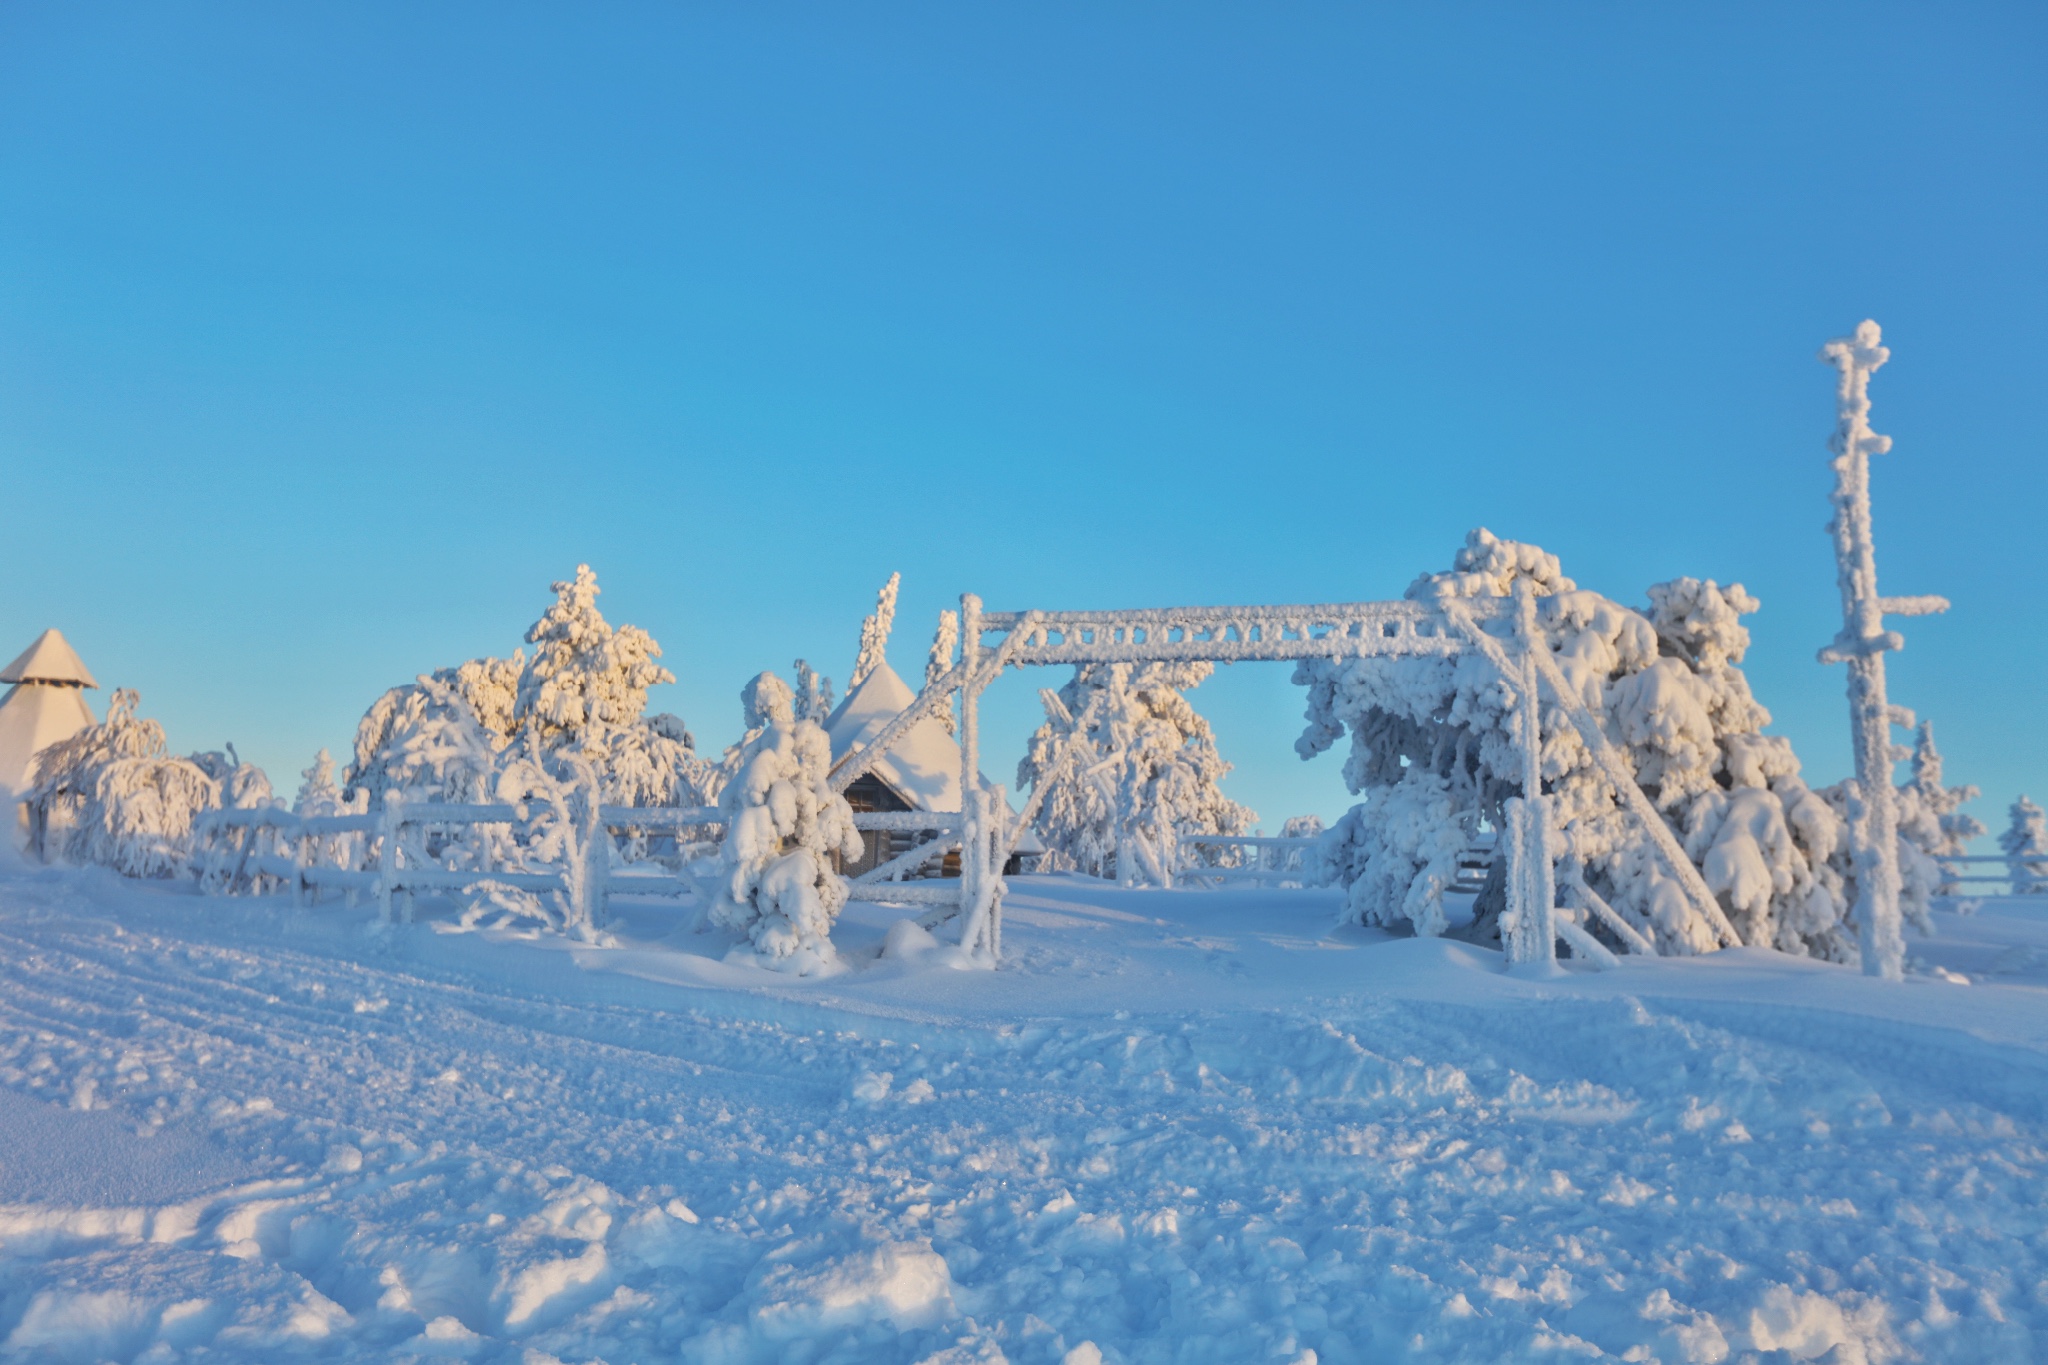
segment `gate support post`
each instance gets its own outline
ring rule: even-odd
[[[986,839],[981,798],[978,753],[978,699],[982,645],[982,602],[971,592],[961,597],[960,799],[961,803],[960,895],[961,947],[971,954],[980,951],[983,927],[975,914],[980,897]]]

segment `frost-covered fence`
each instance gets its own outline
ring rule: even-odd
[[[1973,899],[1993,898],[2037,901],[2048,905],[2048,863],[2037,860],[2015,864],[2016,860],[2006,855],[1937,855],[1934,859],[1944,875],[1938,894],[1967,896]],[[2003,870],[1995,872],[1970,872],[1968,867],[1992,865]],[[2004,888],[1981,890],[1976,887]]]
[[[1306,837],[1188,834],[1178,838],[1183,852],[1175,876],[1183,883],[1211,883],[1219,886],[1236,883],[1277,886],[1310,886],[1318,880],[1319,868],[1316,853],[1320,838]],[[1233,861],[1204,861],[1198,850],[1215,850],[1228,856],[1234,851],[1240,855]]]
[[[412,920],[414,897],[419,892],[503,893],[558,896],[565,908],[561,927],[574,930],[598,929],[607,921],[610,894],[679,896],[700,890],[687,874],[621,873],[615,869],[614,831],[679,831],[721,825],[728,817],[716,807],[631,807],[578,803],[565,830],[541,804],[460,804],[405,801],[400,793],[388,793],[381,812],[301,817],[282,807],[208,812],[200,820],[202,847],[193,867],[203,889],[214,894],[263,894],[288,887],[299,905],[316,904],[323,890],[375,897],[381,921]],[[504,837],[462,840],[455,832],[495,828]]]

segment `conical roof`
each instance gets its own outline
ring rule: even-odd
[[[52,628],[46,631],[4,670],[0,670],[0,683],[40,682],[66,684],[96,688],[98,684],[59,630]]]

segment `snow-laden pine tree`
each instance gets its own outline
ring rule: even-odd
[[[2000,849],[2005,854],[2011,880],[2010,889],[2013,895],[2048,895],[2048,812],[2022,794],[2009,809],[2009,827],[1999,835]]]
[[[292,804],[293,813],[301,817],[323,817],[359,813],[367,807],[367,796],[363,792],[346,798],[335,779],[335,761],[324,746],[316,755],[311,766],[301,772],[302,782]],[[360,833],[334,833],[316,836],[309,851],[311,864],[317,866],[351,868],[358,865],[367,842]]]
[[[191,759],[169,756],[162,725],[135,715],[139,695],[131,689],[116,689],[105,720],[41,750],[36,759],[33,784],[23,801],[29,812],[33,844],[43,858],[107,866],[132,877],[167,878],[186,872],[191,854],[194,822],[199,813],[220,806],[220,785]]]
[[[941,678],[951,669],[959,642],[959,616],[954,610],[941,610],[928,656],[923,686],[929,687]],[[950,703],[935,713],[949,735],[957,734],[957,722],[954,705]]]
[[[594,774],[609,805],[641,806],[706,804],[715,797],[719,770],[696,755],[690,731],[672,714],[644,715],[648,688],[674,677],[655,662],[662,652],[648,633],[635,626],[612,627],[597,609],[598,582],[587,565],[579,565],[574,580],[553,584],[557,599],[526,634],[534,655],[516,651],[510,659],[484,658],[437,671],[379,697],[358,727],[353,761],[345,779],[347,789],[367,792],[372,809],[381,808],[389,771],[402,766],[412,775],[413,799],[469,801],[460,791],[481,790],[488,774],[458,767],[447,791],[434,791],[419,763],[397,755],[393,746],[407,742],[419,746],[418,727],[443,723],[452,709],[464,711],[494,756],[530,734],[544,762],[581,761]]]
[[[1034,734],[1016,779],[1021,790],[1053,775],[1035,826],[1048,851],[1043,867],[1171,885],[1183,837],[1196,834],[1240,834],[1257,819],[1255,813],[1224,795],[1219,784],[1232,767],[1219,754],[1209,725],[1182,694],[1208,677],[1214,666],[1206,662],[1080,665],[1056,698],[1060,706]],[[1074,754],[1062,764],[1060,754],[1071,747]]]
[[[750,680],[742,695],[750,731],[740,749],[737,770],[719,797],[729,820],[721,854],[725,879],[710,909],[711,922],[748,936],[753,956],[764,965],[801,975],[828,970],[838,962],[829,934],[846,897],[845,883],[834,869],[834,857],[859,858],[863,847],[848,802],[829,788],[830,744],[822,727],[794,715],[791,689],[771,672]]]
[[[1895,803],[1903,915],[1924,933],[1932,933],[1932,897],[1941,894],[1953,894],[1957,886],[1939,859],[1964,853],[1969,841],[1986,833],[1986,826],[1958,808],[1982,795],[1976,786],[1943,786],[1943,759],[1934,742],[1932,721],[1919,722],[1908,781],[1896,788]],[[1845,854],[1838,854],[1837,865],[1847,878],[1854,876]]]
[[[1646,610],[1632,610],[1576,586],[1552,554],[1477,529],[1446,572],[1424,575],[1407,591],[1411,600],[1509,596],[1522,581],[1535,593],[1538,631],[1573,692],[1605,720],[1634,776],[1703,874],[1746,943],[1853,961],[1856,943],[1842,922],[1847,900],[1829,859],[1842,837],[1836,812],[1803,782],[1789,742],[1761,732],[1769,720],[1738,667],[1749,641],[1740,619],[1759,605],[1739,586],[1686,578],[1652,587]],[[1347,889],[1347,916],[1360,923],[1410,924],[1426,935],[1444,931],[1443,892],[1456,877],[1458,857],[1486,825],[1502,827],[1504,799],[1522,793],[1515,696],[1484,658],[1469,650],[1453,657],[1303,661],[1294,678],[1309,689],[1306,729],[1295,747],[1308,759],[1350,732],[1345,781],[1364,797],[1325,837],[1323,873]],[[1590,886],[1665,953],[1709,951],[1715,932],[1651,849],[1576,730],[1546,702],[1541,765],[1562,852]]]
[[[796,681],[794,692],[794,711],[796,720],[808,720],[823,726],[834,708],[834,697],[831,679],[818,673],[802,658],[793,663]]]
[[[613,628],[595,606],[600,590],[594,573],[586,563],[578,565],[573,579],[552,584],[558,599],[528,631],[525,640],[535,648],[521,675],[514,703],[514,730],[530,729],[546,749],[557,749],[633,723],[640,718],[650,686],[674,681],[674,675],[655,662],[662,652],[647,631],[631,625]]]
[[[878,594],[875,611],[863,619],[857,657],[847,685],[849,693],[857,688],[874,668],[886,662],[886,647],[892,630],[901,574],[893,572]]]

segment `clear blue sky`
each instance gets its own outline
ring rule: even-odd
[[[10,4],[0,10],[0,654],[59,624],[105,683],[135,686],[181,750],[235,741],[288,792],[315,747],[344,748],[377,693],[430,667],[509,650],[579,559],[599,569],[609,615],[653,630],[680,682],[657,695],[715,749],[736,735],[741,681],[802,654],[842,680],[874,589],[892,569],[906,576],[895,662],[915,674],[935,612],[971,589],[997,608],[1394,597],[1478,525],[1555,550],[1580,582],[1627,602],[1678,574],[1742,581],[1762,599],[1749,676],[1819,782],[1848,770],[1842,673],[1813,661],[1839,620],[1825,521],[1832,378],[1813,353],[1867,315],[1883,323],[1895,358],[1875,383],[1875,425],[1897,441],[1876,471],[1880,575],[1888,591],[1949,594],[1951,617],[1910,623],[1892,694],[1936,719],[1953,778],[1981,783],[1991,825],[2018,789],[2048,798],[2048,610],[2042,606],[2048,349],[2048,6],[972,6],[380,5]],[[1232,669],[1197,692],[1237,770],[1231,788],[1267,819],[1346,806],[1336,758],[1295,759],[1301,699],[1280,665]],[[1045,678],[1012,676],[995,699],[988,771],[1006,781]]]

